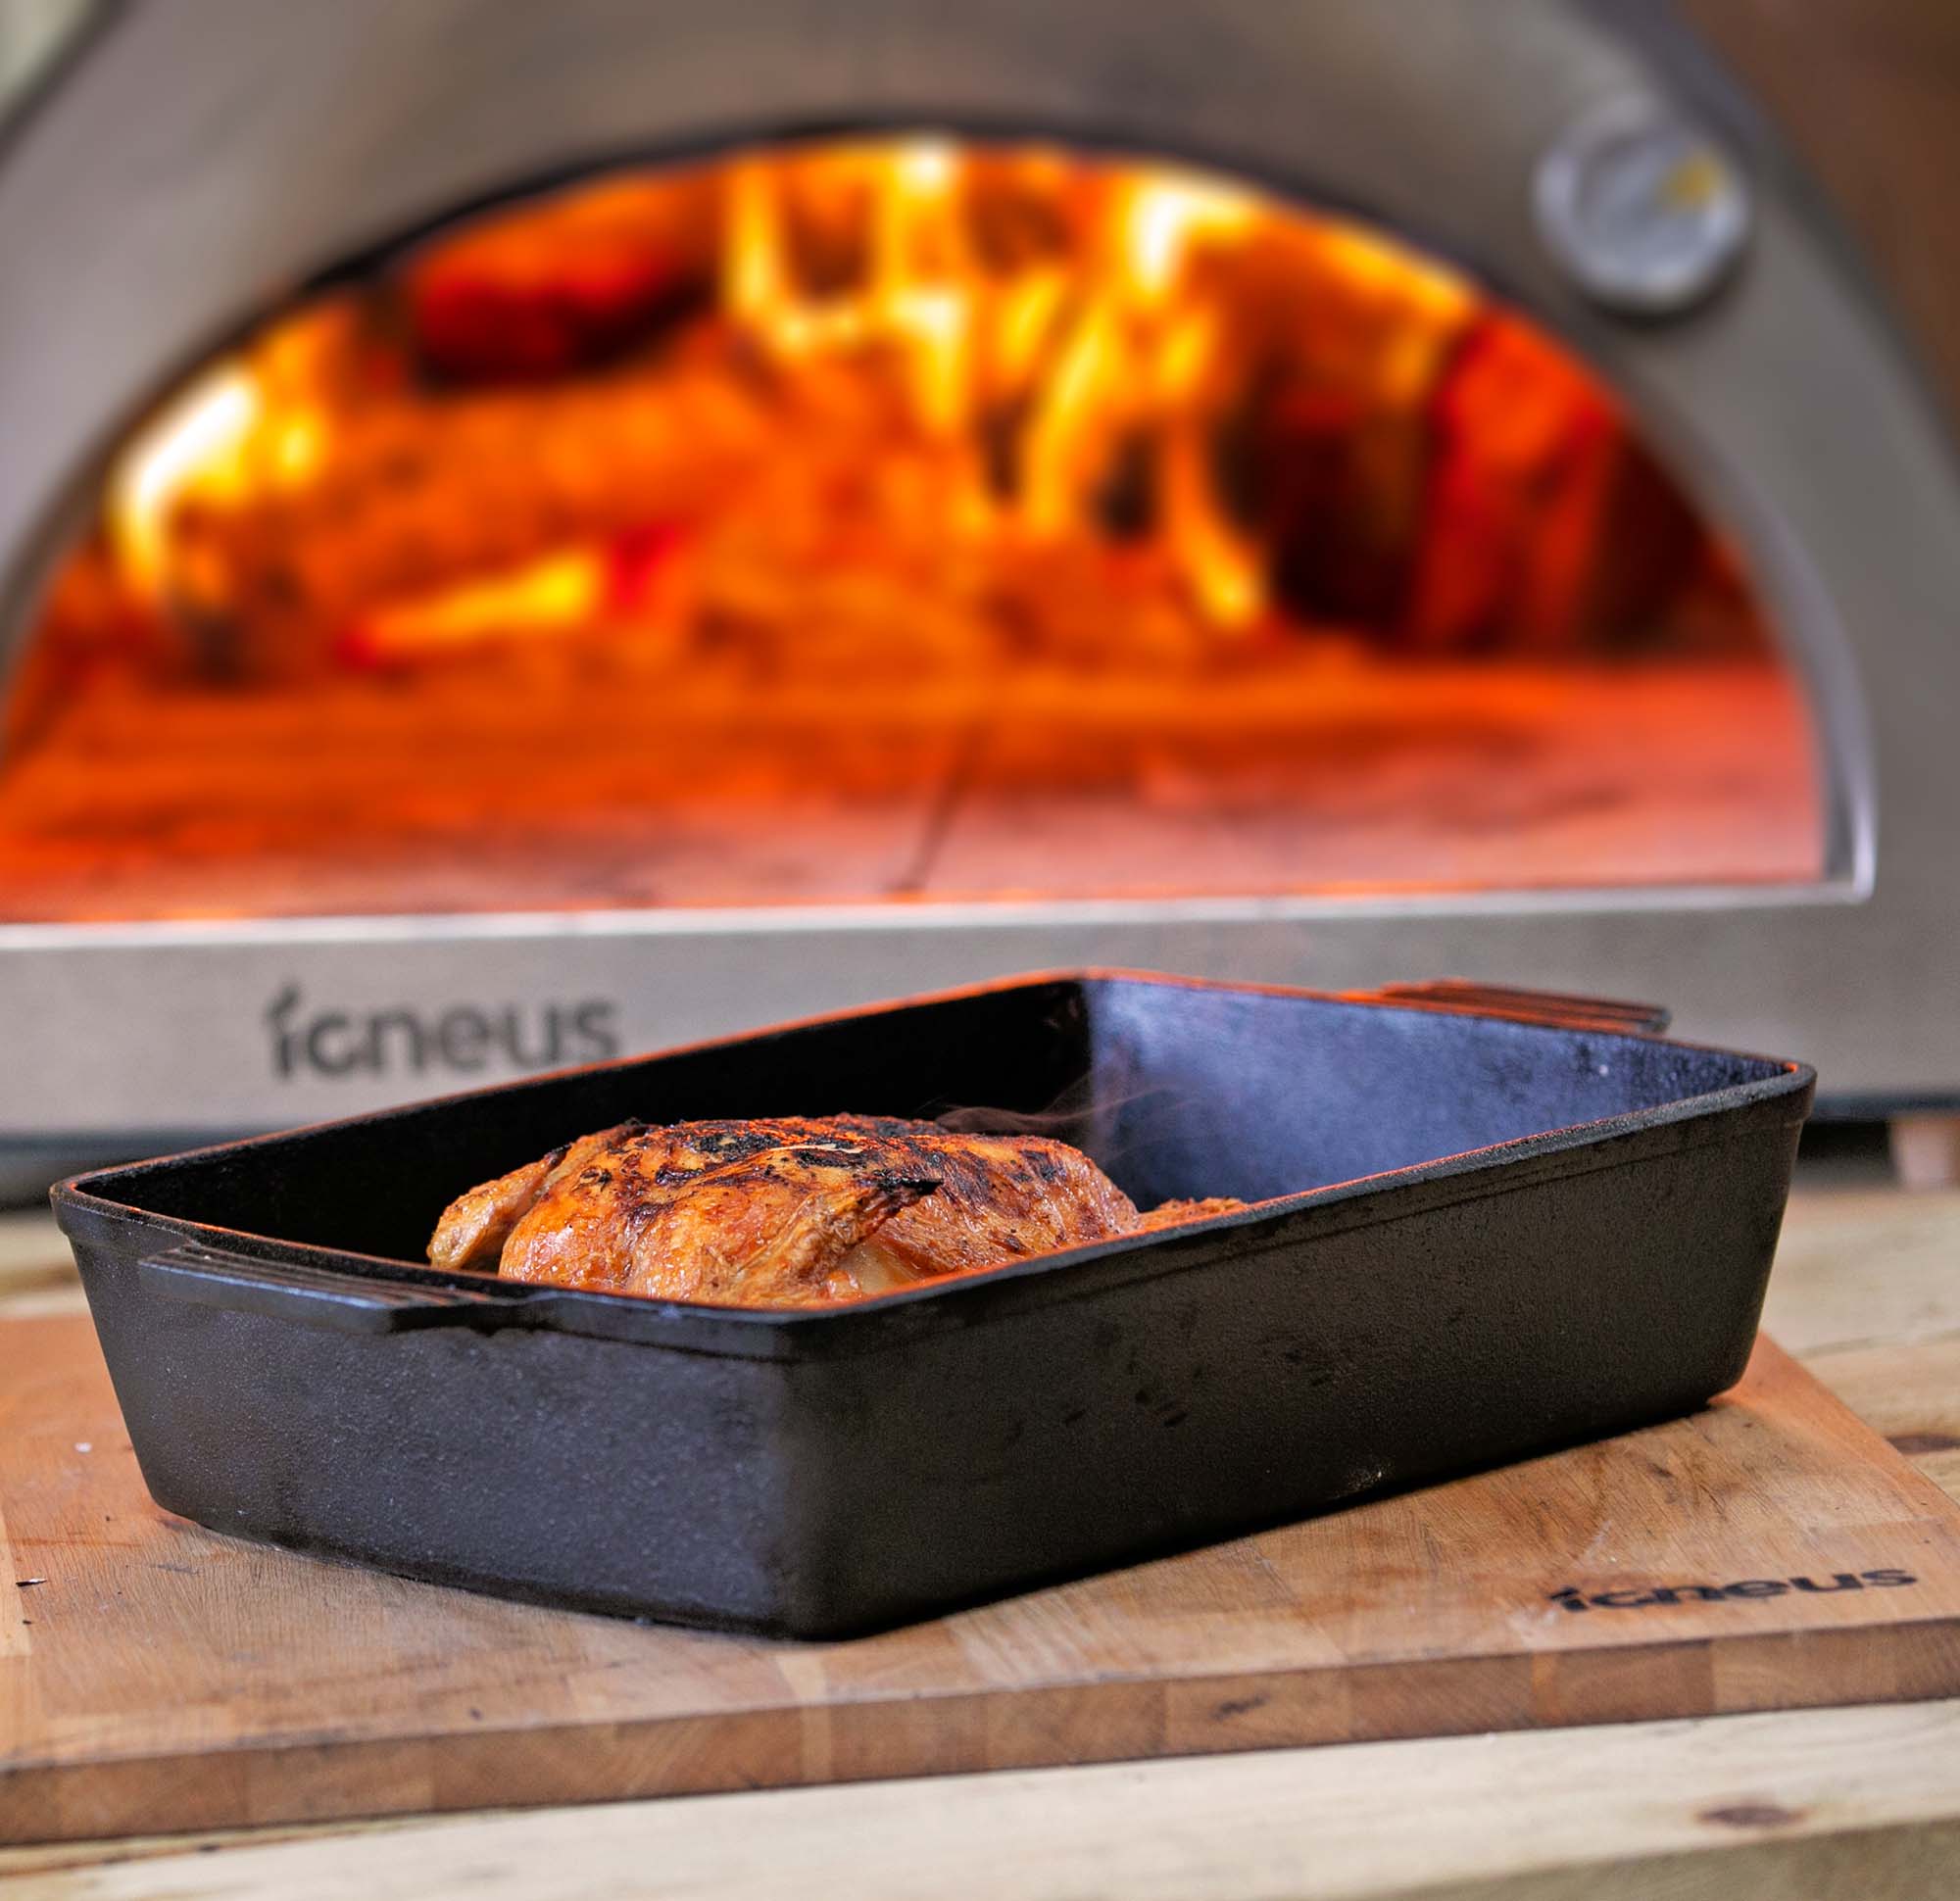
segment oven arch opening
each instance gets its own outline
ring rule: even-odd
[[[754,144],[685,164],[616,169],[446,226],[310,292],[182,382],[112,456],[81,537],[57,565],[13,678],[0,736],[0,907],[6,922],[991,901],[1326,899],[1816,884],[1827,875],[1825,790],[1807,697],[1746,571],[1597,376],[1519,311],[1396,236],[1212,172],[1071,145],[899,133]]]

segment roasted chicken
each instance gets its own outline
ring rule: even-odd
[[[1171,1202],[1145,1216],[1085,1153],[1042,1137],[952,1133],[929,1122],[841,1115],[681,1124],[654,1129],[633,1121],[581,1139],[456,1199],[439,1220],[427,1252],[436,1267],[486,1269],[514,1280],[721,1305],[795,1306],[844,1301],[1236,1208],[1233,1201]]]

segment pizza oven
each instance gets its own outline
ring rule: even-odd
[[[1960,1101],[1960,756],[1947,732],[1960,693],[1960,493],[1948,445],[1864,283],[1762,121],[1666,13],[1570,0],[1436,0],[1422,24],[1362,0],[1032,4],[424,0],[294,8],[189,0],[99,11],[0,142],[0,1000],[11,1045],[0,1135],[18,1166],[282,1123],[1023,967],[1136,965],[1335,988],[1439,973],[1666,1000],[1690,1037],[1804,1053],[1839,1111],[1895,1112]]]

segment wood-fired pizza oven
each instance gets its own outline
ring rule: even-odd
[[[1569,0],[1439,0],[1410,22],[1366,0],[1001,4],[446,0],[294,8],[189,0],[103,11],[0,142],[0,957],[11,1050],[0,1144],[97,1153],[306,1117],[1012,968],[1096,962],[1334,986],[1446,972],[1669,1001],[1688,1035],[1804,1053],[1838,1108],[1899,1110],[1960,1099],[1960,854],[1955,852],[1960,493],[1948,445],[1854,268],[1760,119],[1664,14]]]

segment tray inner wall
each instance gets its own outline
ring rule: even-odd
[[[1234,1195],[1250,1200],[1294,1194],[1778,1075],[1778,1063],[1650,1041],[1305,997],[1114,978],[1042,981],[894,1008],[485,1092],[103,1177],[107,1196],[143,1210],[285,1242],[418,1262],[437,1213],[457,1194],[584,1133],[635,1116],[649,1122],[844,1111],[956,1118],[965,1126],[1042,1131],[1083,1146],[1144,1206],[1173,1196]]]

